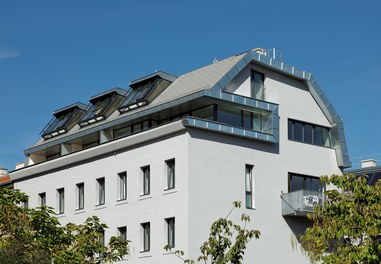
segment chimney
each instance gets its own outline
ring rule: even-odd
[[[369,160],[362,160],[360,161],[361,165],[361,168],[363,168],[376,167],[377,165],[377,164],[376,160],[372,159],[367,159]]]

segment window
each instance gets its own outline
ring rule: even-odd
[[[263,100],[264,100],[264,75],[260,73],[253,71],[252,70],[251,79],[251,97],[256,99]]]
[[[165,219],[167,226],[167,245],[172,246],[170,247],[175,247],[175,218],[173,217],[174,218],[169,218]]]
[[[127,172],[120,172],[122,173],[118,173],[118,200],[126,200],[127,198]]]
[[[166,161],[167,173],[167,189],[171,189],[175,188],[175,160],[173,159]]]
[[[96,205],[104,205],[105,203],[105,179],[104,177],[102,178],[97,179],[97,186],[98,200],[98,204]]]
[[[290,140],[321,146],[328,147],[332,147],[331,137],[329,128],[324,127],[299,121],[288,119],[288,136],[289,140]]]
[[[44,192],[42,193],[40,193],[39,196],[39,203],[41,207],[47,206],[46,205],[46,193]]]
[[[143,190],[142,195],[146,195],[150,194],[150,166],[146,166],[146,167],[141,168],[142,172],[143,184]]]
[[[150,224],[148,221],[147,223],[143,223],[141,224],[142,236],[142,252],[145,252],[150,251]]]
[[[26,209],[30,208],[29,207],[29,199],[27,198],[22,204],[22,206]]]
[[[76,186],[77,205],[76,206],[77,209],[83,209],[84,207],[84,183],[78,183]]]
[[[246,165],[245,168],[245,194],[246,208],[254,208],[253,201],[253,174],[252,176],[253,166],[251,165]]]
[[[323,183],[320,180],[320,178],[316,177],[297,174],[293,173],[289,173],[289,192],[300,191],[298,190],[303,190],[321,193],[323,191],[324,187]]]
[[[58,203],[58,212],[56,213],[60,214],[63,214],[64,212],[64,198],[65,200],[64,192],[64,188],[59,188],[61,189],[57,189],[57,194],[58,200],[57,205]]]
[[[121,227],[118,227],[118,236],[123,239],[126,240],[127,240],[127,227],[125,226]]]

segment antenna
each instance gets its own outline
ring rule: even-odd
[[[215,57],[213,60],[213,63],[215,63],[219,61],[218,58]]]

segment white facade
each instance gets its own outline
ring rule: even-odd
[[[186,251],[186,257],[197,258],[200,254],[199,248],[207,238],[212,222],[228,213],[234,201],[243,201],[243,208],[234,212],[232,216],[238,222],[241,212],[251,216],[250,228],[261,230],[261,239],[251,241],[245,252],[244,263],[309,263],[304,254],[292,248],[292,238],[303,231],[308,224],[306,217],[283,216],[281,193],[287,193],[290,189],[290,174],[318,177],[322,175],[340,174],[344,165],[346,148],[343,133],[335,131],[341,120],[332,118],[332,110],[327,108],[314,89],[314,83],[308,73],[299,74],[276,67],[264,57],[252,51],[205,67],[179,77],[147,105],[126,114],[132,123],[135,117],[144,122],[144,113],[159,124],[143,131],[116,139],[111,136],[102,143],[102,136],[113,135],[122,126],[115,112],[103,121],[81,128],[76,125],[66,134],[43,140],[27,151],[28,159],[25,167],[11,173],[15,187],[29,194],[29,206],[40,206],[41,194],[45,192],[46,204],[59,210],[60,192],[64,188],[64,212],[58,216],[61,223],[74,222],[81,223],[89,216],[96,215],[110,227],[106,232],[106,239],[118,233],[118,228],[126,227],[131,250],[127,263],[182,263],[179,259],[163,250],[168,241],[168,219],[175,219],[175,247]],[[289,130],[290,119],[303,122],[306,132],[310,124],[314,129],[326,128],[331,134],[329,147],[311,143],[290,139]],[[255,114],[248,114],[252,127],[237,128],[234,114],[223,116],[223,106],[240,110],[242,120],[247,113],[260,113],[260,118],[256,119]],[[258,72],[264,75],[264,96],[259,100],[253,97],[252,72]],[[252,169],[252,179],[251,192],[252,208],[245,208],[246,191],[245,172],[247,166]],[[98,128],[101,141],[89,148],[81,147],[81,138],[90,137]],[[196,110],[207,105],[213,105],[214,120],[200,118]],[[127,176],[127,195],[125,200],[121,200],[120,176],[124,171]],[[174,161],[175,167],[174,188],[168,189],[168,166]],[[150,236],[149,250],[144,251],[144,228],[149,222]],[[60,155],[48,161],[47,155],[60,145]],[[144,170],[149,165],[149,191],[144,182]],[[262,131],[256,130],[254,123],[259,119],[271,127],[261,126]],[[81,182],[84,187],[83,210],[79,201]],[[159,121],[166,116],[182,115],[171,120]],[[101,187],[104,186],[104,204],[97,205],[103,202]],[[193,96],[201,91],[206,93],[199,97]],[[195,87],[191,94],[188,88],[192,85]],[[304,134],[302,141],[308,141],[308,136]],[[223,96],[230,96],[231,101],[226,100]]]

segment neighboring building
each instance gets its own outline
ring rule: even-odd
[[[361,176],[366,175],[366,178],[369,185],[373,185],[378,181],[381,179],[381,166],[377,166],[377,160],[373,159],[369,159],[365,160],[361,160],[360,163],[360,168],[356,169],[346,170],[345,172],[354,174],[357,176]]]
[[[14,185],[29,195],[29,206],[49,205],[55,207],[61,222],[83,222],[88,216],[97,215],[110,227],[104,236],[120,235],[131,240],[130,263],[180,263],[179,259],[163,250],[164,245],[171,244],[187,253],[185,257],[196,258],[200,253],[199,247],[207,239],[211,223],[228,213],[234,201],[243,201],[244,208],[232,214],[233,220],[238,221],[243,211],[251,217],[250,228],[259,229],[262,234],[260,239],[251,242],[245,252],[244,263],[308,263],[301,251],[293,250],[292,237],[304,230],[308,223],[304,216],[314,204],[321,201],[323,187],[317,178],[322,175],[340,174],[349,162],[342,121],[311,74],[268,57],[263,49],[255,49],[214,63],[177,77],[163,72],[157,72],[131,82],[127,90],[116,88],[91,97],[89,106],[77,103],[56,111],[52,120],[43,131],[41,140],[25,152],[27,159],[24,167],[11,172]]]
[[[4,168],[0,168],[0,187],[11,188],[13,187],[12,181],[8,173],[8,170]]]

